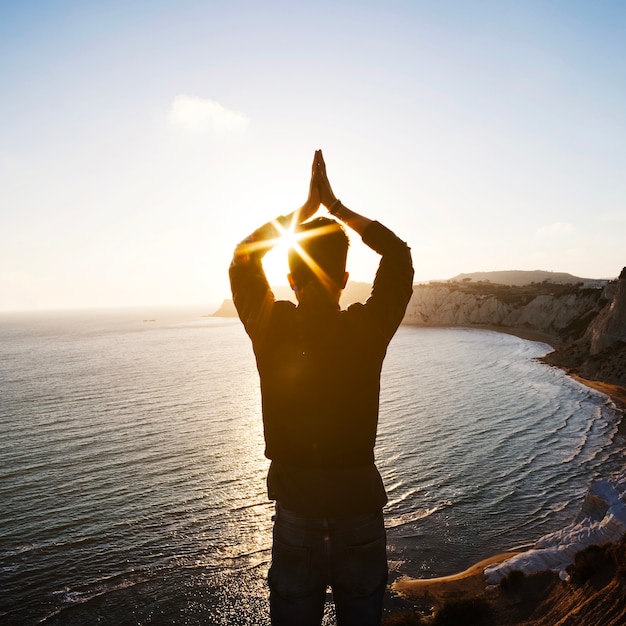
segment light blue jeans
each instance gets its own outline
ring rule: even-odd
[[[271,622],[275,626],[319,626],[322,619],[327,585],[332,587],[338,626],[379,626],[382,618],[382,608],[388,573],[386,553],[386,537],[382,511],[343,519],[314,519],[301,517],[285,510],[277,504],[273,536],[272,562],[269,573]]]

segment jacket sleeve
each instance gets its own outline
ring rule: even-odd
[[[414,273],[410,249],[406,243],[400,239],[390,230],[378,222],[374,221],[367,227],[362,236],[363,242],[382,256],[377,271],[370,296],[365,304],[365,308],[375,324],[378,332],[382,334],[385,341],[389,341],[402,321],[413,290],[412,286]]]
[[[247,333],[253,341],[261,334],[266,327],[274,302],[274,295],[267,280],[262,263],[263,256],[273,247],[278,232],[271,222],[261,227],[236,246],[229,270],[229,275],[234,305]]]

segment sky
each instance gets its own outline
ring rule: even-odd
[[[235,244],[264,222],[298,208],[306,199],[314,149],[323,149],[332,188],[346,206],[388,226],[412,247],[416,282],[450,278],[462,272],[541,269],[591,278],[616,278],[626,262],[626,3],[602,0],[526,1],[300,1],[84,0],[0,2],[0,311],[18,310],[190,304],[211,308],[230,296],[227,271]],[[353,280],[372,281],[379,259],[353,233],[348,268]],[[286,284],[284,255],[274,251],[267,256],[267,272],[273,284]]]

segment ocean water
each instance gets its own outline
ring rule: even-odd
[[[0,624],[268,624],[266,575],[270,560],[272,503],[267,501],[259,388],[251,346],[238,320],[203,317],[200,310],[130,310],[109,312],[2,314],[0,325]],[[445,576],[500,551],[525,546],[573,521],[592,479],[624,471],[623,441],[617,433],[618,416],[608,399],[535,360],[550,346],[499,333],[479,330],[401,327],[389,348],[383,372],[377,458],[390,498],[386,508],[391,576]],[[325,622],[333,623],[330,608]]]

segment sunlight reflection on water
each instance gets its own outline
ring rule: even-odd
[[[265,624],[267,620],[267,591],[264,580],[270,560],[272,504],[267,501],[265,478],[269,462],[264,458],[258,377],[248,339],[238,321],[167,314],[152,323],[120,311],[115,317],[63,316],[5,320],[0,329],[3,348],[0,365],[3,394],[0,434],[7,443],[0,452],[0,491],[5,511],[0,533],[0,607],[22,625],[49,616],[47,624],[138,623],[159,619],[163,623]],[[608,444],[615,435],[615,417],[600,396],[533,360],[548,348],[506,335],[478,331],[401,328],[391,344],[384,367],[377,457],[390,497],[386,515],[393,574],[436,575],[460,569],[493,552],[532,540],[570,519],[593,474],[616,462],[622,452]]]

